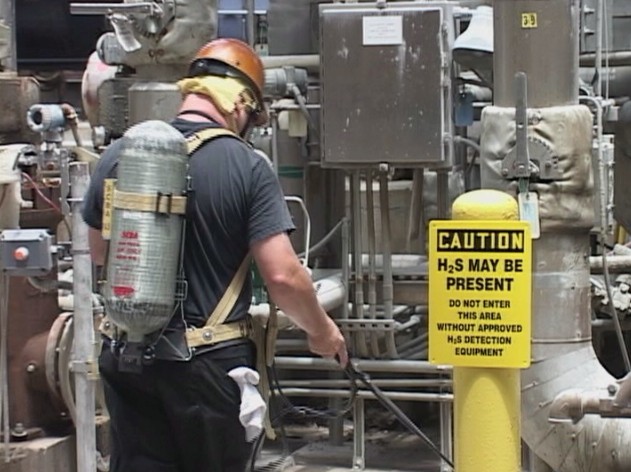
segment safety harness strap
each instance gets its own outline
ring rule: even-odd
[[[189,348],[194,348],[242,338],[249,337],[251,330],[250,323],[246,320],[236,322],[210,326],[205,326],[201,328],[193,328],[186,331],[186,338]]]
[[[168,214],[175,214],[184,215],[186,212],[186,197],[182,196],[177,196],[162,194],[153,195],[129,192],[122,191],[115,189],[112,204],[114,208],[127,210],[149,212]]]
[[[244,259],[224,293],[215,308],[209,316],[204,327],[198,328],[191,328],[186,331],[186,337],[190,347],[196,347],[209,344],[215,344],[218,336],[226,336],[229,331],[235,336],[229,339],[235,339],[249,336],[251,330],[248,323],[243,323],[243,326],[233,326],[239,324],[239,322],[223,324],[237,301],[243,287],[250,264],[251,258],[248,254]],[[232,326],[234,328],[226,328]]]
[[[225,128],[206,128],[187,137],[188,152],[189,156],[194,152],[202,145],[208,141],[221,136],[229,136],[241,140],[243,139],[235,133]]]
[[[215,343],[218,336],[224,335],[224,331],[233,333],[232,339],[247,337],[250,333],[249,324],[237,327],[235,323],[223,324],[237,301],[243,287],[250,264],[251,259],[249,255],[245,257],[226,290],[214,309],[210,314],[204,327],[187,329],[186,336],[190,348]],[[225,128],[207,128],[191,135],[187,139],[188,152],[190,156],[195,151],[203,144],[222,135],[241,139],[238,135]],[[233,326],[232,330],[227,328]]]

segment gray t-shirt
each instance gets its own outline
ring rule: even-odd
[[[202,326],[222,296],[252,244],[276,234],[291,231],[295,228],[282,193],[277,176],[264,158],[254,152],[244,143],[232,137],[219,137],[201,146],[190,158],[189,174],[191,178],[192,191],[189,196],[186,224],[183,267],[188,286],[188,293],[183,305],[186,322],[190,325]],[[82,214],[87,224],[96,229],[101,229],[103,194],[103,179],[115,177],[121,141],[116,141],[104,152],[91,178],[91,183],[85,198]],[[241,319],[246,315],[251,302],[252,291],[251,278],[249,275],[240,296],[227,320],[234,321]],[[171,124],[186,136],[214,125],[177,119]]]

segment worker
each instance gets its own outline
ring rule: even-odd
[[[183,267],[189,291],[183,302],[184,326],[173,319],[169,327],[175,329],[203,326],[248,253],[252,255],[272,299],[285,314],[306,333],[310,350],[320,356],[337,359],[343,367],[348,361],[345,340],[338,327],[318,303],[311,278],[294,251],[288,235],[294,228],[278,179],[268,162],[243,141],[234,137],[222,136],[205,143],[189,156],[190,193],[183,253]],[[239,365],[252,368],[255,364],[255,350],[250,340],[243,338],[197,348],[192,358],[184,362],[161,358],[159,351],[151,364],[144,366],[140,374],[120,372],[116,352],[109,337],[104,337],[99,363],[111,423],[112,443],[110,472],[240,472],[245,470],[251,449],[239,420],[240,392],[238,384],[226,374]],[[191,63],[187,77],[177,83],[184,97],[177,116],[171,124],[185,136],[210,127],[226,128],[245,139],[254,126],[263,125],[267,120],[262,97],[264,74],[262,62],[251,47],[236,39],[218,39],[203,45]],[[94,171],[81,214],[90,228],[90,250],[94,263],[101,266],[106,263],[107,245],[100,232],[102,225],[103,181],[115,174],[120,140],[107,147]],[[249,277],[227,320],[231,322],[245,318],[251,302],[251,281]]]

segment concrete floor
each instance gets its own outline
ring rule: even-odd
[[[340,472],[362,470],[358,468],[353,469],[353,451],[352,434],[347,436],[342,445],[332,445],[324,435],[312,435],[304,434],[300,440],[286,440],[285,451],[291,451],[282,453],[283,447],[277,442],[265,446],[257,463],[256,472]],[[417,437],[402,431],[376,431],[366,433],[365,456],[365,472],[442,472],[440,459]],[[427,431],[436,443],[436,431]],[[448,467],[443,471],[449,471]]]

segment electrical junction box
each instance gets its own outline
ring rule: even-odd
[[[385,163],[403,167],[450,167],[452,160],[452,114],[451,47],[453,43],[455,19],[451,2],[341,3],[320,5],[321,122],[322,166],[335,168],[364,167]]]
[[[0,233],[0,267],[3,272],[11,276],[40,276],[45,275],[50,272],[53,266],[52,253],[52,237],[46,230],[40,229],[26,229],[22,230],[5,230]]]

